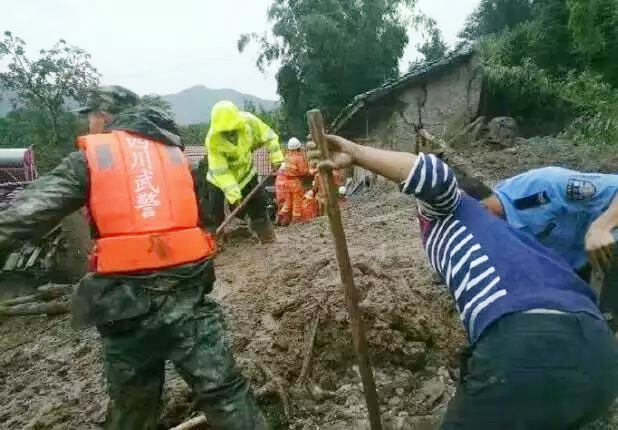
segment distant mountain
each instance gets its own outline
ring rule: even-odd
[[[194,86],[178,93],[162,96],[166,100],[171,104],[178,123],[183,125],[209,122],[211,109],[215,103],[221,100],[229,100],[235,103],[242,109],[246,101],[262,107],[267,110],[273,109],[277,106],[275,101],[262,99],[252,95],[244,94],[234,90],[228,89],[209,89],[204,86]],[[0,91],[0,117],[4,117],[12,108],[10,100],[15,97],[14,94]]]
[[[161,96],[171,104],[176,118],[177,122],[181,124],[192,124],[210,121],[210,113],[214,104],[222,100],[228,100],[233,102],[242,109],[246,101],[250,102],[267,110],[272,109],[276,107],[276,101],[262,99],[255,96],[244,94],[234,90],[228,89],[209,89],[204,86],[195,86],[174,94]]]

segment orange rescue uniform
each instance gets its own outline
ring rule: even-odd
[[[315,195],[315,191],[312,189],[305,193],[303,200],[302,213],[302,220],[305,222],[309,221],[319,216],[319,203]]]
[[[283,171],[279,171],[276,176],[275,183],[275,196],[277,211],[277,221],[276,219],[278,225],[286,225],[290,223],[291,219],[289,216],[280,213],[280,209],[283,207],[286,198],[287,182],[289,178],[287,174]]]
[[[321,180],[318,173],[316,169],[311,169],[310,174],[314,175],[314,179],[315,187],[317,191],[315,195],[318,202],[321,202],[321,205],[324,205],[326,200],[326,196],[322,188],[321,184]],[[334,183],[337,189],[345,183],[341,169],[337,169],[332,171]]]
[[[198,209],[193,180],[187,159],[180,148],[164,145],[137,135],[119,131],[109,133],[83,136],[78,139],[78,146],[86,154],[90,179],[89,211],[98,234],[90,259],[94,271],[104,274],[121,273],[160,269],[184,264],[211,257],[216,252],[216,243],[213,237],[200,228]]]
[[[302,182],[302,178],[309,175],[309,168],[305,156],[298,151],[294,151],[287,152],[285,159],[287,180],[285,183],[285,198],[284,203],[279,213],[280,217],[288,217],[291,212],[293,222],[302,222],[302,209],[304,194],[304,190]]]

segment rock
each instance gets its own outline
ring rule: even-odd
[[[347,312],[343,310],[341,310],[335,314],[335,319],[338,323],[345,322],[347,319]]]
[[[63,402],[59,399],[52,399],[44,405],[36,412],[34,417],[30,421],[24,428],[25,429],[32,430],[46,428],[53,428],[58,424],[62,424],[70,415],[64,406]]]
[[[517,125],[514,119],[510,117],[495,117],[488,123],[488,134],[487,138],[489,142],[500,144],[506,146],[510,146],[513,144],[513,140],[517,134]]]
[[[439,377],[435,377],[425,382],[417,392],[416,402],[430,412],[447,393],[447,388],[445,383]]]
[[[396,407],[400,405],[401,405],[402,401],[400,397],[396,396],[389,399],[388,404],[389,407]]]
[[[351,384],[344,384],[337,389],[337,394],[341,394],[346,395],[354,391],[353,385]]]
[[[321,427],[326,430],[370,430],[371,428],[368,420],[364,419],[356,419],[351,422],[342,421],[338,422],[328,425]]]
[[[435,430],[438,426],[440,419],[439,417],[431,416],[425,417],[407,417],[403,425],[402,430]]]
[[[324,390],[320,387],[318,385],[312,384],[309,388],[314,400],[320,402],[328,398],[336,397],[336,393]]]

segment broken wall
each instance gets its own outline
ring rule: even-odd
[[[473,56],[467,60],[442,69],[412,83],[399,91],[388,103],[390,107],[389,115],[384,115],[385,107],[380,105],[381,101],[376,101],[374,106],[369,106],[367,110],[368,117],[380,115],[378,121],[369,127],[368,134],[364,137],[374,145],[388,149],[417,152],[415,126],[422,126],[436,136],[450,136],[474,119],[478,114],[482,91],[483,75],[478,56]]]
[[[365,107],[341,129],[340,133],[362,144],[396,151],[417,152],[422,149],[417,146],[415,127],[421,126],[437,136],[448,138],[469,123],[478,115],[483,88],[483,75],[479,57],[475,55],[466,60],[447,66],[420,79],[412,81],[408,86],[401,88]],[[364,181],[370,183],[386,180],[359,167],[354,167],[352,176],[355,182]]]

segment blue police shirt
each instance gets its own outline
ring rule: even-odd
[[[547,167],[531,170],[497,184],[495,192],[503,206],[507,220],[510,225],[533,235],[542,243],[558,253],[575,269],[581,269],[587,262],[584,239],[590,224],[607,209],[618,190],[618,175],[585,173],[559,167]]]

